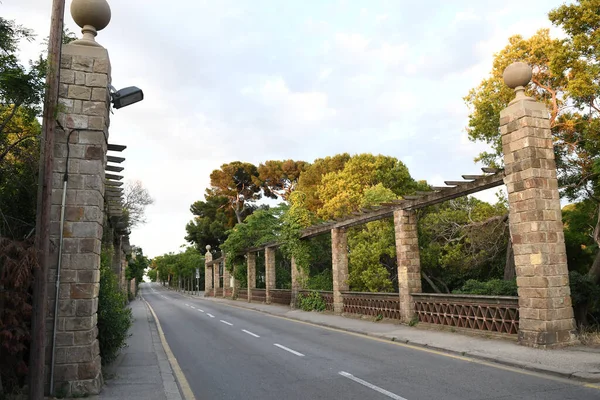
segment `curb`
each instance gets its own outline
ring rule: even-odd
[[[152,315],[156,326],[162,347],[166,355],[174,377],[178,385],[181,397],[186,400],[196,400],[194,395],[186,378],[168,344],[158,318],[154,311],[148,302],[142,297],[142,300]]]

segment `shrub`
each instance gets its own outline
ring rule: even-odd
[[[321,294],[315,291],[312,291],[306,294],[304,293],[299,293],[297,299],[299,308],[305,311],[323,311],[326,309],[326,305],[325,301],[322,297]]]
[[[127,295],[120,290],[117,277],[108,266],[103,264],[100,269],[100,283],[98,307],[98,338],[102,363],[105,364],[112,362],[117,356],[121,348],[125,347],[129,329],[133,321],[131,311],[127,306]]]
[[[494,279],[487,281],[479,281],[471,279],[466,282],[461,288],[453,291],[454,294],[468,294],[479,295],[502,296],[517,296],[517,288],[516,281],[512,280],[508,281],[499,279]]]

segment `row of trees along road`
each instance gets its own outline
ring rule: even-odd
[[[491,74],[467,94],[465,100],[471,112],[467,129],[470,140],[488,143],[492,150],[481,154],[476,160],[488,166],[502,167],[501,139],[499,132],[499,113],[515,95],[502,81],[502,71],[513,61],[526,61],[535,71],[527,94],[546,104],[550,111],[561,191],[564,201],[570,203],[563,210],[565,233],[573,298],[578,321],[598,323],[599,314],[600,242],[599,142],[600,46],[600,3],[596,0],[581,0],[550,11],[549,19],[566,33],[563,39],[552,38],[548,30],[540,30],[530,38],[511,36],[506,47],[495,55]],[[282,243],[277,259],[278,272],[288,270],[289,259],[294,255],[300,267],[310,271],[309,287],[315,289],[331,289],[331,249],[328,235],[301,241],[298,237],[301,229],[323,220],[346,216],[361,208],[400,198],[419,190],[429,190],[426,182],[414,180],[403,163],[392,157],[368,154],[340,154],[309,162],[290,160],[270,160],[257,165],[238,161],[225,164],[210,174],[211,184],[202,200],[194,203],[190,209],[195,218],[188,223],[186,240],[200,252],[210,244],[218,257],[222,253],[228,256],[228,268],[235,266],[237,277],[245,283],[245,261],[238,254],[242,249],[277,240]],[[516,295],[516,288],[513,256],[509,238],[507,200],[500,194],[496,202],[491,204],[472,198],[457,199],[419,211],[419,236],[424,291]],[[382,220],[349,229],[349,283],[352,290],[371,291],[396,291],[398,287],[392,220]],[[260,202],[264,197],[279,200],[281,205],[272,209]],[[278,279],[277,287],[285,287],[287,283]]]
[[[45,80],[47,67],[46,54],[42,52],[38,58],[25,65],[20,61],[19,47],[22,42],[31,42],[35,40],[34,32],[0,16],[0,397],[7,393],[18,391],[25,383],[28,370],[28,357],[30,341],[31,295],[32,271],[37,265],[33,242],[33,234],[35,229],[41,125],[39,121],[45,88]],[[119,292],[118,281],[110,266],[110,257],[105,256],[105,244],[103,244],[103,263],[98,314],[99,338],[104,359],[109,360],[122,345],[127,337],[127,315]],[[138,181],[125,185],[124,223],[131,228],[143,222],[145,207],[153,202],[147,191]],[[128,277],[141,279],[145,257],[136,257],[128,271]],[[65,44],[75,39],[73,34],[66,31],[62,39]],[[117,326],[117,312],[125,316]]]

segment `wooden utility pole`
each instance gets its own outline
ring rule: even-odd
[[[33,301],[30,356],[29,361],[29,400],[35,400],[44,399],[45,369],[46,314],[50,240],[50,217],[52,190],[53,154],[57,107],[59,91],[61,52],[62,46],[64,20],[65,0],[53,0],[48,53],[48,67],[43,115],[40,163],[40,174],[38,192],[38,206],[36,220],[36,244],[39,266],[34,272],[33,293]]]

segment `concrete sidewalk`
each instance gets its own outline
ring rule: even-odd
[[[145,302],[139,298],[130,303],[133,315],[134,321],[126,347],[115,361],[104,369],[105,386],[97,398],[117,400],[122,399],[166,400],[181,400],[182,398],[172,370],[162,345],[154,319]]]
[[[328,327],[418,346],[430,348],[463,356],[519,368],[568,378],[588,382],[600,382],[600,349],[583,346],[576,346],[563,349],[544,350],[531,348],[518,345],[516,340],[494,339],[456,332],[450,332],[410,327],[399,323],[377,322],[322,313],[293,310],[286,306],[257,303],[250,303],[219,298],[207,297],[203,299],[249,309]]]

